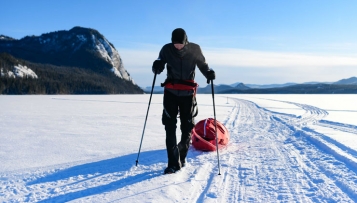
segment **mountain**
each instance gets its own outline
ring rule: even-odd
[[[350,85],[357,85],[357,77],[351,77],[351,78],[339,80],[339,81],[333,83],[333,84],[337,84]]]
[[[219,84],[221,85],[214,85],[214,91],[218,93],[226,91],[233,91],[238,90],[238,91],[250,89],[250,88],[246,86],[242,83],[239,83],[234,86],[236,87],[233,87],[229,85]],[[206,87],[202,88],[198,88],[197,93],[207,94],[212,92],[211,87],[211,85],[207,85]]]
[[[2,35],[0,35],[0,40],[6,41],[4,40],[10,41],[15,40],[15,39],[8,36]]]
[[[162,93],[164,93],[164,88],[160,86],[154,86],[153,93],[157,94]],[[148,87],[142,88],[143,89],[145,93],[151,93],[152,87],[150,86],[146,86]]]
[[[357,77],[352,77],[347,79],[343,79],[336,82],[308,82],[300,84],[292,83],[279,84],[269,85],[245,85],[252,88],[244,90],[232,89],[227,89],[219,91],[215,91],[219,94],[357,94]],[[232,85],[237,84],[237,82]]]
[[[137,86],[132,84],[132,82],[118,78],[111,71],[100,73],[94,72],[93,70],[75,67],[57,66],[49,64],[45,64],[35,63],[16,58],[6,53],[0,53],[0,73],[0,94],[120,94],[124,93],[128,94],[137,93],[143,93],[141,89]]]
[[[246,84],[247,87],[254,88],[263,89],[270,88],[274,88],[285,87],[293,85],[297,85],[297,83],[287,83],[283,84],[270,84],[262,85],[250,84]]]
[[[144,93],[135,83],[133,79],[123,65],[122,59],[112,43],[111,43],[101,34],[96,30],[88,28],[79,27],[75,27],[67,31],[59,31],[47,33],[40,36],[27,36],[19,40],[14,39],[4,35],[0,35],[0,53],[4,52],[12,56],[15,60],[22,60],[22,63],[27,63],[31,66],[42,66],[46,64],[53,67],[48,69],[51,74],[55,74],[56,70],[61,72],[61,74],[65,74],[64,78],[70,77],[75,71],[80,76],[79,72],[84,71],[87,76],[92,76],[95,78],[101,78],[101,84],[95,89],[103,89],[103,91],[94,91],[93,93]],[[8,71],[13,71],[7,68],[0,67],[2,70],[2,77],[9,77]],[[39,70],[43,74],[34,73],[38,75],[38,80],[41,80],[46,74],[46,68]],[[118,85],[120,82],[123,86],[123,88],[113,88],[114,84]],[[64,71],[57,67],[66,67]],[[91,93],[91,91],[85,90],[81,92]],[[12,64],[17,67],[20,64]],[[69,70],[73,68],[73,73]],[[28,66],[27,68],[33,69]],[[86,89],[85,85],[83,88]]]
[[[285,87],[275,88],[258,89],[238,90],[228,90],[217,92],[219,94],[357,94],[357,85],[350,85],[328,84],[297,84],[299,85],[294,85]]]
[[[261,85],[255,84],[246,84],[244,85],[250,88],[257,89],[277,88],[286,87],[294,85],[300,85],[297,83],[286,83],[282,84],[265,84]],[[322,82],[304,82],[306,83],[301,83],[304,84],[318,84]],[[235,87],[236,85],[242,83],[240,82],[236,82],[238,83],[234,83],[229,86]],[[331,83],[323,82],[325,84],[329,84]]]
[[[249,89],[251,88],[246,85],[242,83],[239,83],[235,85],[234,88],[243,90],[245,89]]]

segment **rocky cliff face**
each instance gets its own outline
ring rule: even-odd
[[[103,72],[110,71],[118,77],[124,80],[129,81],[135,86],[135,83],[133,79],[124,67],[122,60],[118,52],[112,44],[101,34],[97,30],[79,27],[75,27],[68,31],[59,31],[43,34],[40,36],[28,36],[18,40],[12,38],[4,35],[0,35],[0,52],[5,52],[22,59],[37,63],[51,64],[59,66],[70,66],[84,68],[92,70],[96,72]]]
[[[19,40],[4,35],[0,35],[0,94],[142,94],[143,90],[135,84],[133,79],[125,68],[119,53],[111,43],[100,33],[96,30],[87,28],[75,27],[67,31],[57,31],[44,34],[37,36],[27,36]]]

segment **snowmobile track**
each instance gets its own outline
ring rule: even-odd
[[[235,193],[239,195],[234,199],[234,192],[230,195],[225,195],[226,201],[248,202],[297,201],[301,202],[340,201],[351,202],[356,201],[357,176],[356,174],[357,168],[353,159],[356,153],[351,149],[348,154],[351,158],[342,158],[341,152],[335,152],[332,147],[337,145],[330,140],[321,138],[323,137],[305,126],[316,124],[327,115],[327,111],[308,105],[293,103],[306,111],[303,116],[292,118],[292,116],[272,112],[264,109],[249,101],[231,98],[236,103],[225,123],[231,134],[232,143],[223,154],[230,153],[238,154],[230,158],[237,162],[237,167],[228,169],[227,179],[238,184]],[[347,179],[338,175],[338,174],[349,174]],[[345,150],[348,149],[340,144],[339,147]],[[235,179],[230,173],[237,174]]]

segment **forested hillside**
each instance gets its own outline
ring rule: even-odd
[[[0,64],[1,68],[0,87],[0,94],[120,94],[137,93],[141,94],[142,90],[138,86],[134,86],[130,81],[123,80],[117,77],[108,70],[108,71],[97,72],[89,69],[65,66],[58,66],[47,64],[34,63],[20,59],[15,58],[7,53],[0,53]],[[12,70],[14,66],[20,64],[27,67],[37,74],[38,78],[26,77],[7,77],[6,73]]]

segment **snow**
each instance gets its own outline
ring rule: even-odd
[[[229,145],[219,151],[220,169],[218,165],[216,152],[202,152],[190,147],[186,166],[175,174],[161,175],[166,166],[165,133],[164,128],[161,124],[162,102],[162,94],[155,94],[152,99],[141,151],[138,166],[135,165],[150,95],[66,95],[10,96],[0,95],[0,163],[0,202],[248,202],[357,202],[357,116],[356,95],[215,95],[217,120],[221,121],[229,130],[231,139]],[[199,112],[195,122],[213,116],[212,95],[198,95],[197,96]],[[176,133],[180,137],[179,126]]]
[[[86,37],[83,35],[77,35],[77,37],[80,41],[85,42],[87,41]]]
[[[102,57],[108,61],[112,62],[111,59],[113,55],[112,49],[111,48],[109,44],[104,40],[100,39],[96,40],[96,38],[93,34],[92,37],[92,39],[95,44],[95,46],[96,50],[100,53]],[[113,64],[112,64],[113,66],[115,65]]]
[[[26,66],[24,66],[20,64],[16,66],[15,65],[13,71],[17,77],[28,77],[35,78],[37,79],[38,77],[35,72]]]
[[[136,84],[132,78],[131,78],[126,70],[123,65],[119,54],[117,50],[113,47],[112,47],[107,39],[103,38],[96,38],[93,34],[92,36],[93,46],[105,60],[111,63],[112,67],[111,71],[118,77],[132,82],[134,85]]]
[[[1,76],[5,76],[13,78],[20,77],[22,78],[27,77],[37,79],[38,77],[36,73],[32,70],[26,66],[24,66],[20,64],[14,66],[12,71],[9,71],[5,73],[5,70],[4,72],[2,68],[1,71]]]

